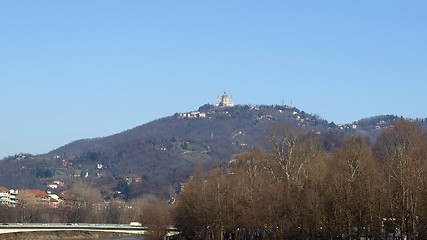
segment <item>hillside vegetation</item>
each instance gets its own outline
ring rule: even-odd
[[[354,136],[346,137],[337,149],[331,152],[325,152],[317,134],[302,134],[300,129],[287,126],[280,127],[271,135],[265,148],[241,154],[230,169],[219,168],[208,172],[199,172],[190,180],[177,200],[176,213],[176,224],[188,239],[427,239],[427,175],[427,133],[418,123],[399,119],[394,125],[382,131],[372,147],[363,138]]]
[[[343,136],[356,134],[373,143],[381,130],[394,123],[398,117],[390,115],[361,120],[350,124],[342,125],[327,122],[319,117],[289,106],[254,106],[242,105],[224,108],[218,108],[205,104],[196,111],[188,113],[180,113],[150,122],[126,131],[103,138],[85,139],[76,141],[42,155],[20,154],[7,158],[0,162],[0,184],[12,188],[31,188],[46,189],[46,185],[58,179],[66,183],[57,190],[67,189],[73,182],[83,181],[101,189],[105,198],[121,197],[127,200],[145,194],[153,194],[167,197],[180,192],[181,186],[196,169],[210,169],[220,166],[227,166],[238,154],[252,150],[265,144],[265,140],[275,126],[285,125],[301,127],[303,133],[314,133],[318,135],[324,149],[332,152],[340,143]]]

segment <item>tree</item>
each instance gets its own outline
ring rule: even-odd
[[[171,225],[172,218],[171,217],[171,205],[164,202],[157,202],[157,203],[146,205],[142,210],[142,219],[140,220],[148,229],[148,238],[152,240],[163,240],[166,236],[168,232],[167,228],[168,229]]]
[[[129,182],[128,181],[124,179],[120,179],[117,184],[117,189],[123,194],[124,198],[125,201],[129,200],[129,195],[131,194],[132,190],[132,189]]]
[[[76,209],[70,213],[70,222],[84,222],[97,223],[105,221],[104,202],[103,198],[100,192],[96,189],[82,182],[77,182],[72,185],[69,193],[75,197],[77,201]]]
[[[211,210],[206,207],[207,197],[206,193],[208,189],[207,188],[205,180],[205,176],[203,172],[197,172],[189,181],[185,186],[184,191],[180,195],[177,200],[177,205],[175,213],[175,219],[176,225],[181,231],[184,235],[190,237],[190,239],[207,239],[208,233],[210,230],[208,226],[210,225],[209,212]]]
[[[425,185],[425,177],[427,153],[426,135],[419,124],[414,122],[403,120],[398,120],[393,127],[385,130],[380,136],[375,146],[375,151],[383,166],[384,170],[384,174],[387,180],[388,208],[388,215],[386,216],[400,231],[402,240],[406,237],[415,238],[419,232],[419,227],[418,225],[420,217],[425,217],[421,210],[421,204],[426,190]]]
[[[326,212],[327,223],[325,226],[330,236],[337,235],[345,236],[349,239],[362,235],[380,234],[380,216],[378,207],[380,203],[380,194],[376,172],[377,166],[372,153],[371,147],[360,137],[348,137],[337,150],[328,162],[328,171],[326,185]]]
[[[181,229],[183,234],[191,239],[329,239],[337,238],[352,239],[358,238],[381,239],[392,233],[403,239],[427,238],[427,193],[425,185],[426,179],[427,137],[421,126],[414,122],[399,120],[393,127],[383,130],[373,148],[360,136],[343,138],[334,152],[322,154],[318,135],[313,132],[302,134],[296,127],[284,126],[276,127],[268,139],[268,146],[263,150],[256,150],[239,155],[230,169],[216,169],[205,174],[199,173],[192,177],[177,200],[176,215],[177,227]]]
[[[50,166],[41,166],[36,168],[36,177],[39,178],[49,178],[55,176],[56,172],[56,169],[54,167]]]
[[[316,158],[321,152],[320,142],[318,137],[313,131],[305,135],[301,133],[301,129],[294,126],[284,125],[282,126],[274,126],[272,129],[272,134],[269,136],[267,150],[270,156],[267,160],[265,166],[270,172],[273,178],[277,180],[285,183],[289,186],[292,184],[298,184],[301,186],[304,181],[309,175],[311,170],[310,166],[310,162]]]
[[[129,209],[128,207],[126,213],[128,221],[128,222],[135,221],[139,221],[142,217],[143,208],[147,205],[154,204],[158,202],[159,202],[159,200],[156,196],[149,194],[144,194],[144,195],[138,198],[134,199],[129,202],[128,201]]]

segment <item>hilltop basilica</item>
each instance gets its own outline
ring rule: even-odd
[[[218,95],[218,99],[215,105],[217,107],[233,107],[234,105],[232,98],[233,97],[228,97],[227,93],[224,90],[224,93],[221,98]]]

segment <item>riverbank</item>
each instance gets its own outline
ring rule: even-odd
[[[0,240],[48,240],[71,239],[82,239],[80,240],[87,239],[113,238],[125,237],[130,236],[134,236],[133,234],[121,233],[108,232],[74,231],[53,231],[49,232],[31,232],[9,233],[0,235]]]

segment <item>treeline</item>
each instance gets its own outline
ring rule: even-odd
[[[384,130],[374,144],[370,145],[361,137],[346,137],[333,153],[324,151],[319,135],[314,133],[303,134],[298,128],[286,126],[275,127],[263,148],[240,155],[230,169],[217,169],[207,173],[199,172],[192,177],[179,197],[175,209],[175,219],[176,225],[188,239],[358,239],[362,237],[366,239],[427,239],[427,194],[426,190],[427,144],[426,133],[418,123],[404,120],[399,120],[391,127]]]
[[[151,215],[151,209],[163,206],[169,210],[168,204],[153,195],[146,195],[128,202],[118,201],[112,201],[106,202],[103,198],[99,190],[87,184],[77,181],[67,193],[72,196],[72,200],[68,200],[66,205],[54,208],[46,202],[33,197],[20,194],[18,204],[14,207],[0,206],[0,223],[99,223],[122,224],[128,224],[131,222],[141,222],[147,225],[151,224],[146,220],[156,218]]]

